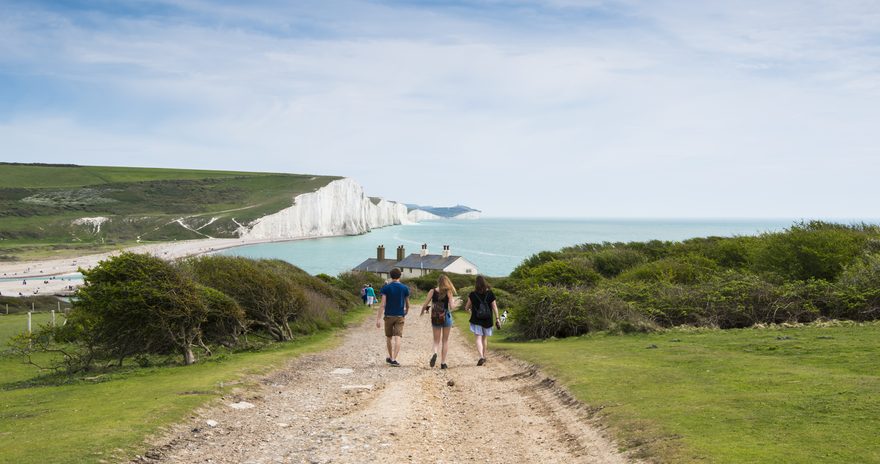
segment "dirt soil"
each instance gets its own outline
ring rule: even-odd
[[[294,360],[281,370],[262,378],[258,387],[235,392],[197,412],[189,422],[175,426],[163,437],[154,441],[154,448],[135,462],[190,463],[366,463],[370,462],[589,463],[619,463],[630,462],[603,433],[602,427],[590,418],[587,410],[534,368],[499,355],[490,354],[486,365],[478,367],[474,344],[455,327],[451,330],[448,370],[428,367],[432,348],[429,316],[407,316],[398,368],[387,365],[384,335],[371,316],[363,323],[348,329],[340,347]]]

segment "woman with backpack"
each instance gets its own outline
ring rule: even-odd
[[[450,332],[453,322],[450,308],[453,301],[456,290],[449,278],[445,275],[441,275],[438,279],[438,284],[436,288],[430,290],[423,305],[421,315],[430,312],[433,337],[433,354],[428,364],[432,367],[435,366],[439,350],[441,360],[441,369],[447,369],[446,359],[448,351],[448,341]]]
[[[479,358],[476,366],[481,366],[485,364],[488,344],[488,337],[492,335],[493,330],[492,325],[500,326],[496,299],[486,280],[481,274],[476,277],[475,290],[469,294],[468,299],[465,306],[465,310],[470,312],[471,316],[469,320],[471,331],[476,335],[476,344]]]

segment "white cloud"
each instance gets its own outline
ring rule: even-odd
[[[138,164],[133,158],[157,166],[299,172],[353,176],[379,196],[426,204],[466,203],[496,215],[605,216],[876,216],[867,187],[878,173],[878,150],[872,130],[880,122],[877,49],[878,7],[865,3],[758,4],[753,2],[714,4],[670,2],[583,2],[562,0],[543,4],[552,9],[596,8],[621,17],[594,21],[553,18],[567,29],[530,28],[530,15],[508,23],[442,10],[345,3],[345,8],[280,6],[270,9],[189,2],[181,5],[197,16],[115,19],[111,27],[87,27],[61,13],[18,14],[0,24],[15,45],[0,48],[0,64],[16,63],[22,70],[76,87],[80,82],[104,88],[108,102],[117,102],[120,125],[86,109],[62,104],[53,110],[7,114],[0,122],[5,159],[21,161],[60,161],[87,164]],[[310,35],[289,30],[296,27],[324,31]],[[126,110],[141,116],[126,124]]]

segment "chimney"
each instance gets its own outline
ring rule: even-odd
[[[399,262],[404,260],[405,256],[405,249],[403,245],[399,245],[397,249],[397,261]]]
[[[385,252],[384,245],[379,245],[377,248],[377,260],[382,262],[385,258]]]
[[[428,248],[427,244],[422,244],[421,248],[421,252],[420,256],[425,257],[428,253]]]
[[[448,245],[444,245],[442,254],[443,258],[448,258],[450,254],[450,246]]]

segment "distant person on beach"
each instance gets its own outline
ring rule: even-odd
[[[475,290],[469,294],[465,309],[471,313],[469,321],[471,331],[475,334],[477,350],[479,357],[477,365],[481,366],[485,364],[488,344],[488,339],[493,333],[493,324],[500,327],[500,322],[496,300],[495,296],[491,290],[486,280],[481,274],[476,277]]]
[[[433,354],[429,362],[430,367],[434,367],[436,362],[439,350],[441,361],[441,369],[447,369],[446,361],[448,349],[448,340],[453,321],[450,309],[456,290],[449,278],[445,275],[441,275],[438,279],[438,284],[436,288],[430,290],[424,303],[420,315],[430,312],[433,337]]]
[[[375,291],[371,284],[368,284],[368,285],[365,291],[366,293],[366,304],[371,307],[374,305],[375,299],[376,296]]]
[[[367,302],[367,297],[366,292],[367,284],[364,284],[360,292],[360,295],[362,299],[364,304],[368,303]]]
[[[400,365],[397,359],[401,346],[403,332],[404,320],[409,310],[409,288],[400,282],[401,272],[400,268],[394,268],[390,271],[391,281],[380,289],[381,301],[377,314],[376,327],[381,329],[384,314],[384,324],[388,356],[385,361],[392,366],[399,367]]]

